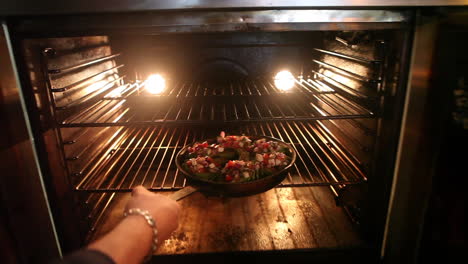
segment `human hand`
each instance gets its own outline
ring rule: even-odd
[[[125,208],[126,211],[132,208],[139,208],[143,210],[147,210],[155,220],[158,231],[158,240],[161,242],[170,237],[171,233],[178,227],[178,221],[180,210],[179,204],[175,201],[163,195],[150,192],[142,186],[138,186],[133,189],[131,198],[128,202]]]

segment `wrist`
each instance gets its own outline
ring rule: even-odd
[[[129,231],[133,231],[135,233],[140,236],[143,235],[146,239],[146,237],[151,238],[152,234],[152,230],[151,226],[147,223],[146,219],[140,215],[133,214],[127,216],[122,219],[121,224],[126,226]]]
[[[157,228],[156,223],[153,217],[148,211],[137,208],[130,208],[124,212],[124,217],[129,220],[130,229],[132,227],[132,223],[139,225],[132,228],[141,228],[142,224],[147,227],[142,229],[146,229],[145,233],[151,237],[150,241],[150,248],[146,260],[147,260],[152,256],[153,252],[157,249],[158,243],[158,232]],[[151,232],[148,232],[148,228],[149,230]]]

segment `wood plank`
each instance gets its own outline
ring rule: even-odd
[[[276,205],[271,202],[268,210],[276,210],[277,214],[275,219],[277,222],[279,227],[286,228],[292,241],[293,246],[287,249],[298,249],[317,248],[318,246],[317,242],[310,228],[307,224],[304,214],[300,213],[300,208],[293,193],[292,188],[276,188],[273,190],[276,197]]]
[[[363,243],[344,212],[342,208],[335,206],[333,197],[325,187],[297,187],[293,188],[275,188],[264,193],[247,197],[229,198],[207,197],[200,193],[195,193],[180,201],[182,209],[179,227],[170,238],[161,245],[156,253],[160,255],[178,255],[204,253],[210,253],[291,250],[304,249],[308,250],[363,246]],[[104,220],[96,232],[94,237],[98,237],[108,231],[120,220],[125,203],[130,198],[129,194],[118,194],[108,213],[104,216]],[[170,191],[162,194],[169,195]]]
[[[324,216],[324,220],[326,221],[334,235],[337,240],[338,246],[343,247],[352,246],[356,244],[364,244],[364,241],[361,240],[358,233],[356,229],[349,220],[349,218],[344,212],[343,208],[337,206],[331,193],[328,187],[318,187],[316,188],[307,188],[308,193],[309,193],[308,197],[312,197],[318,202],[320,202],[320,208],[322,211]]]
[[[337,246],[337,242],[333,232],[332,232],[327,224],[324,220],[324,215],[320,208],[320,204],[314,199],[310,195],[307,191],[308,187],[304,188],[293,188],[291,189],[294,196],[299,209],[297,212],[298,213],[302,214],[305,220],[304,225],[308,226],[312,233],[311,234],[314,238],[317,243],[317,247],[326,248],[333,248]]]
[[[181,213],[179,221],[179,227],[170,238],[165,241],[164,244],[159,247],[157,251],[158,254],[184,254],[192,251],[192,247],[196,244],[193,237],[194,233],[186,226],[186,228],[181,228],[184,223],[188,223],[193,222],[193,223],[198,222],[199,215],[198,210],[193,210],[192,204],[194,201],[194,199],[186,199],[179,202],[184,211]],[[193,196],[197,194],[193,194]]]

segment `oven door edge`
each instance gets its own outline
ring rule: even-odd
[[[418,10],[414,33],[410,66],[398,147],[384,233],[380,255],[384,263],[417,263],[424,223],[432,188],[432,183],[435,172],[434,162],[440,150],[441,140],[444,131],[442,115],[434,115],[434,111],[439,110],[434,106],[443,104],[442,100],[443,96],[435,96],[444,93],[442,87],[434,87],[433,71],[439,26],[443,18],[437,13],[423,14]],[[429,129],[434,126],[438,129]]]
[[[2,209],[6,210],[5,219],[7,227],[15,242],[16,254],[21,263],[49,262],[52,258],[58,258],[62,256],[61,249],[50,207],[37,154],[34,143],[34,139],[26,107],[12,50],[11,40],[6,22],[1,20],[0,36],[0,96],[1,133],[0,140],[0,165],[1,170],[0,185],[1,190],[0,203]]]

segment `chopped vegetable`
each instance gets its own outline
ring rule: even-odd
[[[209,144],[207,141],[195,143],[188,148],[187,159],[183,166],[200,178],[205,179],[222,182],[239,182],[256,180],[267,176],[281,170],[289,164],[291,160],[291,153],[288,147],[284,143],[263,138],[252,141],[249,137],[244,135],[238,136],[231,135],[227,136],[223,131],[213,144]]]

